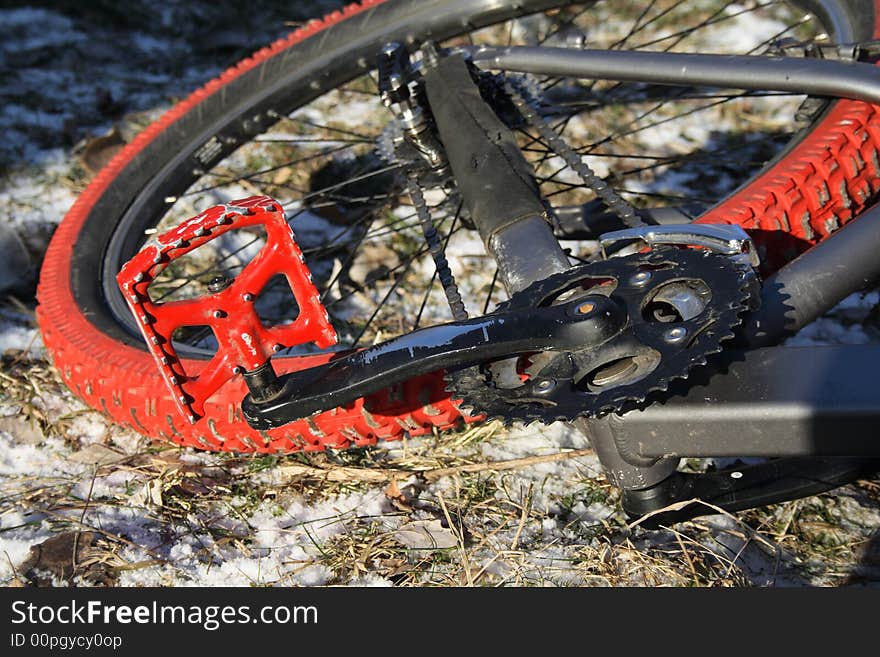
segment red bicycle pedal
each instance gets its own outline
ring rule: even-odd
[[[150,241],[121,268],[116,280],[178,409],[189,422],[196,423],[204,414],[204,402],[231,378],[264,364],[280,349],[310,343],[324,349],[336,343],[337,337],[280,204],[269,196],[254,196],[210,208]],[[164,302],[152,301],[147,288],[171,263],[229,231],[262,225],[266,232],[266,242],[257,254],[229,284],[221,290],[197,298]],[[286,278],[298,306],[298,315],[292,323],[267,327],[256,313],[254,302],[271,279],[279,273]],[[173,333],[180,327],[206,325],[212,329],[219,345],[216,353],[197,373],[187,371],[172,342]]]

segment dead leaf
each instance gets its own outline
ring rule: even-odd
[[[163,503],[163,482],[161,478],[155,478],[146,482],[143,487],[132,495],[131,501],[134,506],[146,506],[153,505],[157,507],[162,507]]]
[[[376,565],[383,576],[389,579],[414,570],[414,565],[406,559],[388,558],[376,560]]]
[[[211,486],[206,485],[205,481],[194,477],[182,477],[178,484],[172,487],[173,491],[185,497],[199,497],[209,494],[212,490]]]
[[[80,575],[89,582],[96,584],[112,584],[115,577],[113,568],[95,559],[95,554],[103,551],[97,546],[98,534],[90,531],[79,532],[69,531],[52,537],[31,547],[28,556],[18,569],[29,581],[38,586],[51,586],[56,579],[70,581],[76,575]]]
[[[31,445],[36,445],[41,443],[44,439],[44,434],[38,425],[19,416],[6,416],[0,418],[0,431],[4,431],[10,434],[16,442]]]
[[[99,443],[92,443],[82,449],[75,452],[70,456],[70,460],[80,463],[95,465],[103,465],[118,462],[126,458],[128,456]]]
[[[115,126],[111,131],[104,135],[91,139],[86,143],[85,148],[81,156],[82,163],[88,172],[94,175],[106,166],[119,151],[125,146],[125,142]]]
[[[385,279],[400,266],[400,256],[391,248],[383,244],[375,244],[371,242],[359,249],[356,256],[349,266],[348,275],[350,280],[364,287],[375,281]]]
[[[386,496],[390,500],[392,506],[398,510],[410,513],[413,509],[419,493],[419,488],[414,485],[409,485],[401,489],[398,484],[396,479],[393,479],[384,492]]]
[[[385,496],[390,499],[396,499],[401,497],[401,492],[398,486],[396,479],[392,479],[390,483],[386,488],[384,492]]]
[[[421,520],[408,523],[396,530],[393,534],[393,538],[405,546],[414,549],[444,549],[454,547],[459,544],[453,532],[442,525],[440,520],[434,519],[432,520]]]

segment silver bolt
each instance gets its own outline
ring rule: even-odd
[[[249,293],[245,293],[242,298],[245,302],[249,302],[253,301],[253,295]]]
[[[274,344],[272,348],[275,353],[277,353],[283,350],[284,346],[280,344]]]
[[[739,479],[743,477],[743,473],[739,471],[735,471],[730,473],[730,477],[734,479]]]
[[[144,278],[144,276],[142,272],[138,272],[134,277],[134,281],[137,282],[141,282]]]
[[[669,343],[677,343],[682,341],[687,335],[687,330],[683,327],[675,327],[668,330],[664,333],[664,340]]]
[[[221,310],[214,310],[212,314],[214,318],[218,318],[218,319],[226,316],[225,312]]]
[[[632,276],[630,279],[630,284],[637,286],[641,286],[645,284],[650,280],[652,276],[650,272],[646,271],[640,271]]]
[[[240,374],[243,372],[243,368],[239,366],[233,366],[231,372],[235,375]]]
[[[220,275],[211,279],[207,285],[209,292],[216,294],[216,293],[220,292],[228,287],[232,284],[232,280],[224,275]]]
[[[543,379],[538,381],[535,385],[535,391],[540,394],[546,394],[552,391],[556,386],[556,381],[552,379]]]

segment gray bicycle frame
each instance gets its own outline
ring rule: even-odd
[[[880,72],[872,64],[801,57],[778,56],[718,55],[616,50],[586,50],[550,47],[518,47],[480,47],[467,49],[473,61],[482,68],[555,76],[681,86],[702,86],[799,93],[817,96],[846,98],[880,104]]]

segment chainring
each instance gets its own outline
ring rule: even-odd
[[[546,278],[517,293],[496,308],[496,312],[535,308],[574,300],[577,296],[603,294],[625,307],[629,319],[621,331],[602,344],[575,351],[553,351],[493,361],[447,373],[447,389],[467,413],[509,423],[567,421],[625,411],[645,403],[651,394],[665,391],[673,380],[686,378],[693,368],[707,364],[707,357],[722,350],[722,342],[731,338],[757,293],[758,283],[753,269],[739,260],[704,250],[658,247],[646,253],[638,253],[583,265]]]

